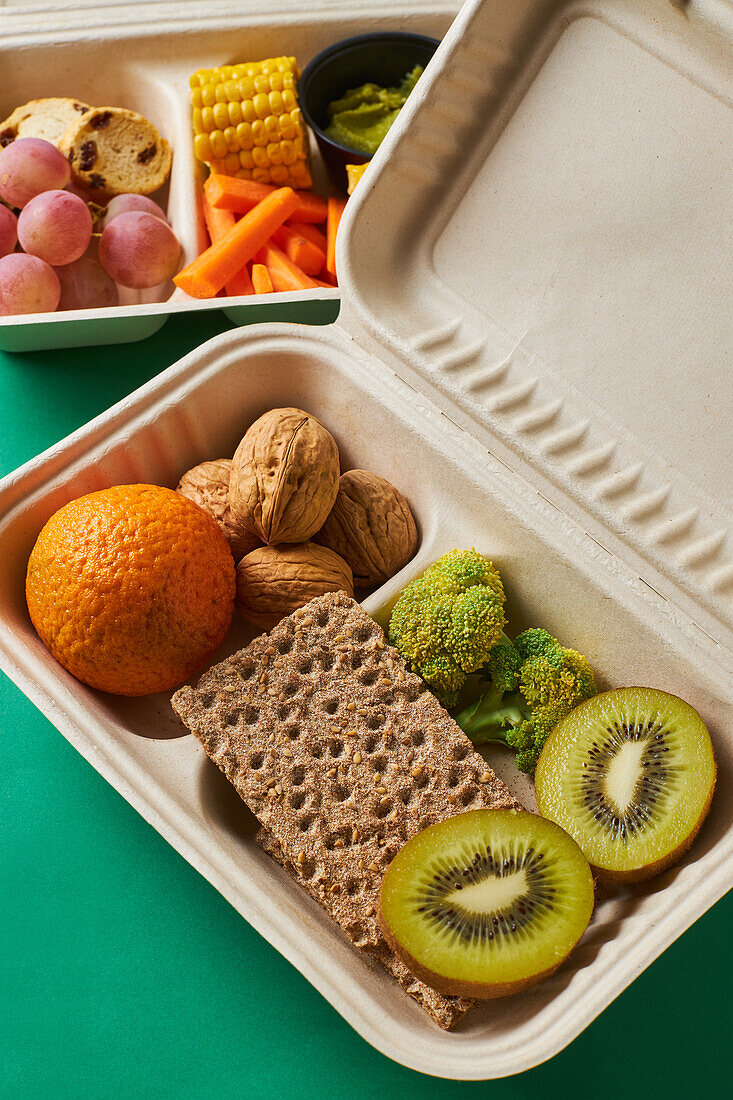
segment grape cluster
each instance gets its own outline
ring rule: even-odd
[[[68,161],[52,143],[36,138],[20,138],[0,151],[0,316],[106,307],[119,304],[118,286],[140,289],[154,287],[173,277],[180,261],[180,245],[159,205],[145,196],[134,194],[118,195],[110,201],[100,221],[101,235],[96,239],[92,215],[85,199],[68,187],[72,178]]]

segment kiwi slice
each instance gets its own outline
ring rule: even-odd
[[[600,877],[614,882],[637,881],[653,876],[678,860],[691,844],[707,813],[715,784],[716,766],[708,730],[697,712],[686,702],[661,690],[633,686],[606,692],[583,702],[555,727],[542,750],[534,776],[539,813],[560,825],[573,836]]]
[[[595,892],[590,867],[576,843],[561,828],[531,813],[509,810],[477,810],[460,814],[421,831],[406,843],[388,866],[381,889],[379,918],[383,933],[396,954],[415,975],[443,994],[487,998],[511,994],[552,973],[566,958],[581,937],[591,917]]]

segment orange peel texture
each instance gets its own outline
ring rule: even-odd
[[[29,558],[26,581],[26,597],[31,620],[45,646],[66,670],[86,685],[111,693],[133,697],[168,690],[186,680],[212,657],[226,635],[232,619],[235,591],[235,565],[226,539],[213,518],[188,499],[165,487],[138,484],[118,486],[86,495],[60,508],[43,527]]]

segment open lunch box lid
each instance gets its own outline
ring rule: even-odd
[[[729,647],[733,636],[733,541],[731,534],[730,350],[733,334],[733,203],[732,168],[733,5],[728,26],[707,21],[705,5],[674,5],[661,0],[601,0],[580,4],[559,0],[469,0],[459,15],[347,207],[336,251],[343,303],[338,323],[419,391],[429,387],[443,411],[578,522],[612,559],[620,548],[666,613],[680,606],[715,644]]]

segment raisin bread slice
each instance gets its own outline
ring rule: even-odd
[[[69,128],[85,113],[91,110],[90,106],[78,100],[66,97],[35,99],[16,108],[0,125],[0,148],[8,145],[18,138],[34,137],[57,144]]]
[[[128,109],[112,107],[102,107],[89,110],[67,129],[59,144],[59,149],[69,158],[73,179],[99,201],[105,201],[116,195],[125,193],[150,194],[162,186],[171,171],[172,152],[168,143],[146,118]]]

